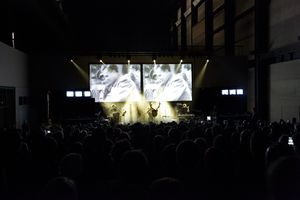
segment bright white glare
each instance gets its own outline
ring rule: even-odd
[[[222,95],[228,95],[229,93],[228,94],[228,89],[224,89],[223,91],[222,89]]]
[[[66,91],[66,97],[74,97],[74,92],[72,91]]]
[[[84,91],[84,97],[90,97],[91,96],[91,92],[89,91]]]
[[[294,145],[292,137],[289,137],[288,140],[288,145]]]
[[[229,94],[232,95],[236,95],[236,89],[231,89],[230,91],[229,89]]]
[[[82,97],[83,93],[82,95],[82,91],[75,91],[75,97]]]
[[[243,89],[237,89],[237,95],[243,95],[244,93]]]

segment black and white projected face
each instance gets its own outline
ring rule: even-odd
[[[143,64],[143,72],[144,94],[146,100],[151,101],[192,101],[192,73],[191,64]]]
[[[116,64],[115,64],[90,64],[90,88],[92,97],[95,98],[95,102],[117,102],[134,101],[138,101],[140,97],[140,92],[141,84],[140,80],[141,66],[139,65]]]

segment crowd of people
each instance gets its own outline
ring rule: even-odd
[[[52,124],[24,130],[3,130],[0,134],[0,153],[1,157],[0,174],[0,199],[26,199],[30,200],[43,199],[47,200],[116,199],[137,199],[141,200],[164,199],[195,199],[212,200],[221,199],[244,200],[250,199],[292,200],[300,198],[300,128],[299,124],[284,121],[269,123],[256,120],[205,122],[192,119],[188,121],[177,123],[161,123],[117,125],[108,121],[99,121],[92,123],[64,124]]]

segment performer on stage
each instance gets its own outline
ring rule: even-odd
[[[149,102],[149,107],[147,111],[149,122],[152,122],[156,116],[157,116],[159,107],[160,107],[160,102],[157,108],[156,109],[154,108],[153,107],[151,102]]]
[[[189,107],[186,103],[183,103],[182,106],[181,110],[181,114],[188,114],[190,112]]]
[[[111,107],[112,120],[116,123],[118,123],[116,124],[120,123],[120,118],[124,116],[125,116],[126,112],[127,111],[125,111],[121,113],[121,110],[114,104],[112,104]]]

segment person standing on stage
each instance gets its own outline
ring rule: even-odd
[[[149,107],[147,111],[148,117],[149,122],[152,122],[157,115],[158,114],[158,110],[160,106],[160,102],[156,109],[154,108],[153,107],[151,102],[149,102]]]
[[[118,124],[120,121],[120,111],[116,105],[114,104],[111,105],[111,110],[110,111],[112,115],[112,120],[116,123]]]

